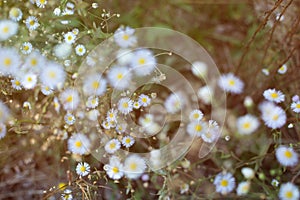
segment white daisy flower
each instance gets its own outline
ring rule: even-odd
[[[204,86],[198,89],[200,90],[197,91],[197,95],[200,100],[205,104],[207,105],[211,104],[213,94],[213,90],[207,85],[205,86]]]
[[[262,118],[264,121],[266,126],[273,129],[281,128],[286,122],[287,117],[285,112],[281,107],[277,106],[271,102],[263,102],[259,107],[262,113]]]
[[[288,69],[286,64],[283,65],[276,71],[280,74],[285,74],[287,72],[287,68]]]
[[[102,125],[103,128],[107,130],[111,128],[110,123],[107,121],[103,121],[101,125]]]
[[[182,98],[180,98],[180,95],[172,93],[168,97],[165,101],[164,105],[168,113],[169,113],[173,114],[179,111],[183,108],[183,105]]]
[[[61,9],[58,7],[53,10],[53,14],[56,16],[60,16],[61,12]]]
[[[62,200],[72,200],[73,199],[72,192],[70,189],[66,189],[66,191],[65,189],[61,195]]]
[[[1,48],[0,46],[0,74],[1,72],[4,76],[11,75],[16,75],[18,71],[19,65],[21,64],[20,60],[21,60],[16,50],[15,49],[7,48]]]
[[[300,101],[300,99],[298,95],[294,95],[292,98],[292,101],[295,102]]]
[[[18,8],[14,7],[10,9],[9,14],[9,18],[14,21],[20,21],[22,18],[23,14],[21,10]]]
[[[154,70],[156,66],[156,60],[153,54],[150,50],[145,49],[142,49],[135,51],[131,61],[131,67],[134,71],[137,76],[145,76],[151,74]]]
[[[81,155],[86,154],[90,151],[91,143],[87,136],[81,133],[74,133],[68,140],[68,148],[72,153]]]
[[[74,43],[76,39],[76,35],[72,32],[66,32],[68,33],[64,34],[64,42],[68,44],[73,44]]]
[[[263,95],[266,100],[271,101],[277,103],[283,102],[285,100],[285,96],[280,90],[276,91],[275,89],[268,89],[264,91]]]
[[[280,199],[281,200],[299,200],[300,194],[299,195],[299,190],[297,186],[290,182],[289,182],[282,184],[279,191],[278,196]]]
[[[71,31],[76,35],[80,34],[79,33],[79,29],[75,28]]]
[[[97,96],[92,96],[88,97],[88,98],[86,102],[86,107],[91,108],[96,108],[98,106],[99,102],[99,100]]]
[[[26,27],[31,31],[32,31],[38,28],[40,24],[39,25],[38,20],[37,18],[33,16],[29,16],[25,21]]]
[[[47,5],[47,0],[37,0],[35,1],[37,6],[37,7],[41,8],[45,8],[46,3]]]
[[[118,110],[116,110],[112,108],[113,109],[111,109],[107,112],[107,116],[106,119],[108,122],[112,121],[116,122],[117,120],[117,114]]]
[[[68,88],[61,93],[59,97],[61,102],[62,102],[63,106],[65,110],[73,110],[77,108],[79,104],[80,100],[79,95],[76,89]]]
[[[34,52],[30,53],[28,57],[26,58],[25,63],[22,67],[25,71],[29,71],[39,73],[43,67],[43,70],[46,65],[46,58],[37,51],[32,51]]]
[[[130,113],[133,109],[133,102],[130,98],[126,97],[122,98],[121,98],[118,103],[118,109],[121,113],[126,115]]]
[[[98,110],[94,109],[89,111],[88,110],[87,115],[88,119],[92,121],[97,121],[99,116],[100,116],[100,112]]]
[[[18,23],[15,22],[10,20],[0,20],[0,41],[4,41],[15,35],[18,31]]]
[[[254,178],[255,177],[255,173],[253,169],[248,167],[245,167],[241,169],[241,172],[246,179],[250,180]]]
[[[139,102],[138,101],[134,101],[133,106],[134,109],[139,109],[141,106]]]
[[[235,179],[232,175],[231,173],[223,173],[221,172],[216,176],[214,180],[214,184],[216,187],[216,191],[224,195],[229,193],[233,191],[235,187]]]
[[[44,66],[42,71],[41,69],[40,77],[42,84],[49,87],[53,89],[60,88],[64,85],[65,80],[66,76],[66,73],[61,65],[53,62],[49,62],[45,67]]]
[[[17,78],[11,80],[12,86],[13,88],[17,90],[21,90],[22,88],[22,86],[20,80]]]
[[[31,53],[32,51],[32,44],[29,42],[24,42],[21,47],[22,48],[20,48],[22,53],[26,55]]]
[[[189,185],[185,183],[181,185],[180,188],[180,194],[183,194],[188,192],[189,190]]]
[[[37,82],[37,75],[33,73],[29,73],[25,74],[22,78],[21,81],[22,86],[26,89],[32,89],[36,86]]]
[[[59,113],[60,109],[60,105],[57,97],[55,97],[53,101],[55,111],[58,113]]]
[[[151,100],[149,96],[144,94],[141,94],[138,99],[139,104],[144,107],[147,107],[151,102]]]
[[[110,85],[115,88],[119,90],[122,90],[128,88],[128,87],[130,84],[130,83],[132,76],[131,72],[129,71],[127,67],[123,67],[113,66],[109,71],[107,75]]]
[[[76,119],[74,115],[70,113],[67,113],[64,117],[65,123],[69,125],[73,125],[75,123]]]
[[[269,69],[265,68],[261,70],[263,71],[262,72],[265,76],[269,76],[270,72],[269,73]]]
[[[145,115],[144,117],[140,117],[139,120],[139,124],[144,127],[148,127],[152,125],[154,121],[152,120],[154,120],[154,116],[151,114],[145,114]]]
[[[243,116],[242,116],[238,118],[236,124],[238,131],[238,133],[244,135],[248,135],[256,131],[259,126],[259,120],[254,116],[250,114],[248,114]]]
[[[300,101],[299,100],[297,101],[292,103],[291,105],[291,109],[296,113],[300,113]]]
[[[219,127],[216,121],[213,120],[209,120],[209,123],[207,131],[205,131],[202,135],[201,133],[201,137],[204,142],[211,143],[215,141],[220,135],[221,134],[220,131]]]
[[[122,138],[122,145],[126,147],[127,148],[131,147],[134,143],[135,141],[133,137],[131,136],[126,136]]]
[[[276,154],[275,154],[278,161],[281,165],[286,166],[295,166],[298,162],[298,154],[292,149],[294,148],[283,146],[281,146],[276,149]]]
[[[246,181],[242,181],[244,182],[240,182],[238,185],[237,190],[236,188],[237,192],[237,195],[240,196],[246,195],[249,191],[250,189],[250,182]]]
[[[146,169],[146,165],[145,160],[141,157],[137,155],[134,154],[127,157],[124,162],[124,172],[127,178],[132,179],[136,179],[140,177],[145,171]]]
[[[46,96],[53,94],[53,89],[48,86],[42,85],[41,88],[41,92]]]
[[[119,27],[114,34],[114,39],[115,41],[120,47],[125,48],[134,46],[137,42],[137,40],[135,36],[134,35],[135,30],[129,27],[123,28],[125,27]]]
[[[85,162],[80,162],[82,163],[78,163],[76,167],[76,173],[80,176],[85,176],[89,174],[90,172],[90,166],[89,164]]]
[[[109,177],[110,178],[116,180],[117,180],[121,179],[124,175],[123,168],[123,164],[121,163],[119,158],[115,156],[111,156],[113,157],[110,157],[109,164],[105,165],[104,168],[104,169]]]
[[[119,124],[117,124],[116,128],[115,128],[118,133],[120,134],[125,132],[127,127],[127,124],[123,123]]]
[[[94,74],[87,77],[83,84],[83,90],[86,95],[92,95],[99,96],[103,95],[106,91],[107,83],[105,79],[100,75],[96,74]]]
[[[193,137],[194,136],[199,136],[199,137],[203,134],[208,130],[208,126],[207,126],[206,122],[200,121],[194,121],[190,122],[187,126],[187,132],[189,135]]]
[[[0,123],[5,123],[9,117],[10,116],[10,112],[7,106],[0,100]]]
[[[206,77],[207,73],[207,68],[208,68],[206,63],[199,61],[195,61],[197,62],[192,63],[191,69],[193,74],[197,77],[199,78],[203,78]]]
[[[73,15],[74,13],[75,4],[70,2],[68,2],[65,7],[65,8],[62,13],[62,15]]]
[[[75,51],[78,56],[82,56],[86,53],[86,49],[84,45],[78,44],[80,45],[78,45],[75,47]]]
[[[122,144],[118,141],[120,140],[114,139],[110,139],[112,140],[108,141],[104,147],[105,151],[110,154],[112,154],[116,152],[116,151],[120,149],[121,145]]]
[[[6,135],[6,128],[5,124],[1,123],[0,124],[0,139],[4,138]]]
[[[219,87],[225,91],[230,93],[239,94],[243,92],[244,84],[240,79],[231,73],[227,73],[229,74],[223,74],[219,79],[218,83]]]
[[[53,52],[56,57],[60,59],[66,59],[71,54],[72,50],[72,45],[64,42],[63,43],[57,44],[54,48]]]
[[[134,55],[132,51],[133,50],[127,49],[120,49],[117,53],[116,58],[117,56],[118,63],[123,66],[127,66],[131,64],[130,63]]]
[[[190,121],[200,121],[203,117],[204,116],[202,112],[203,111],[201,111],[197,109],[196,109],[192,111],[189,116]]]

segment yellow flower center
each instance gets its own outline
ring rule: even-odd
[[[243,128],[248,129],[249,129],[251,124],[248,122],[247,122],[243,124]]]
[[[81,52],[84,50],[81,48],[79,48],[78,51]]]
[[[10,58],[6,58],[5,60],[4,58],[4,65],[6,66],[10,66],[12,62]]]
[[[226,187],[228,186],[228,181],[224,179],[220,182],[220,184],[221,186]]]
[[[76,147],[79,148],[83,145],[82,144],[81,141],[76,141],[75,144]]]
[[[119,171],[118,167],[113,167],[112,170],[112,172],[116,174],[116,173],[120,172]]]
[[[278,94],[274,92],[272,94],[271,92],[271,97],[274,99],[278,97]]]
[[[20,86],[20,82],[17,80],[16,79],[15,84],[16,86]]]
[[[29,82],[33,81],[32,80],[32,77],[28,77],[27,80]]]
[[[19,12],[17,8],[12,8],[10,12],[11,15],[17,18],[19,16]]]
[[[130,138],[126,138],[125,143],[130,143],[131,142]]]
[[[27,45],[26,44],[23,48],[23,50],[28,51],[29,50],[29,46]]]
[[[98,89],[100,85],[98,81],[94,81],[92,85],[92,86],[94,89]]]
[[[32,20],[28,23],[32,26],[36,23],[34,22],[36,21]]]
[[[142,102],[146,103],[147,102],[147,98],[142,98]]]
[[[85,166],[81,166],[80,169],[81,172],[85,172],[86,171],[86,167]]]
[[[8,33],[9,31],[9,27],[7,26],[2,29],[2,30],[4,33]]]
[[[34,66],[36,66],[38,62],[37,63],[37,59],[32,59],[31,61],[31,65]]]
[[[92,104],[96,104],[96,100],[94,99],[90,102],[92,102]]]
[[[138,60],[138,63],[141,65],[145,64],[146,60],[143,58],[142,58]]]
[[[195,126],[195,131],[199,132],[200,131],[202,130],[202,126],[198,124]]]
[[[199,114],[197,113],[196,113],[192,116],[196,119],[200,118],[199,117]]]
[[[229,84],[230,86],[234,86],[235,85],[235,81],[233,80],[229,80]]]
[[[61,182],[61,183],[58,184],[58,189],[63,190],[64,190],[64,189],[67,185],[66,184]]]
[[[124,34],[122,38],[123,38],[123,40],[127,41],[129,39],[129,35],[125,34]]]
[[[276,121],[278,120],[279,116],[280,115],[274,115],[272,119]]]
[[[67,97],[66,102],[71,103],[73,100],[73,95],[72,97],[71,95]]]
[[[296,108],[299,109],[300,109],[300,103],[298,103],[297,105],[296,103]]]
[[[286,150],[284,154],[286,156],[284,157],[291,158],[292,156],[292,152],[288,150]]]
[[[137,168],[137,164],[135,163],[131,163],[129,167],[131,170],[136,170]]]
[[[111,148],[109,149],[113,149],[117,146],[116,145],[115,143],[110,143],[109,147]]]
[[[126,102],[122,104],[124,105],[123,106],[124,108],[128,108],[128,103]]]
[[[70,115],[68,118],[68,121],[72,121],[73,119],[72,115],[71,117]]]
[[[285,193],[285,197],[290,199],[294,196],[293,195],[292,191],[288,191]]]
[[[72,40],[72,36],[68,36],[67,38],[68,40]]]
[[[49,73],[49,77],[51,78],[55,78],[56,77],[56,73],[52,71],[50,72]]]
[[[120,80],[123,78],[123,74],[119,73],[117,76],[117,79]]]
[[[41,5],[42,4],[46,4],[45,3],[46,0],[40,0]]]

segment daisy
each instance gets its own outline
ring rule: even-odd
[[[118,109],[121,113],[126,115],[132,111],[133,109],[133,102],[130,98],[126,97],[122,98],[121,98],[118,103]]]
[[[116,110],[112,108],[113,109],[111,109],[107,112],[107,116],[106,119],[108,122],[113,121],[117,121],[117,114],[118,110]]]
[[[88,110],[87,115],[88,119],[92,121],[97,121],[98,118],[100,114],[98,110],[94,109],[89,111]]]
[[[292,183],[291,182],[287,182],[287,183],[282,184],[280,188],[279,193],[278,195],[281,200],[298,200],[300,196],[298,187]]]
[[[90,150],[91,145],[90,141],[87,136],[81,133],[74,133],[68,140],[68,148],[72,153],[82,155],[88,153]]]
[[[103,121],[101,125],[102,125],[103,128],[107,130],[111,128],[110,123],[107,121]]]
[[[0,46],[0,73],[1,73],[5,76],[10,75],[14,75],[18,72],[18,68],[21,63],[20,60],[21,60],[18,54],[15,49],[7,48],[1,48]]]
[[[133,53],[131,50],[127,49],[120,49],[117,53],[116,58],[117,56],[118,63],[123,66],[127,66],[130,65],[131,59],[132,59],[134,54]]]
[[[255,177],[255,173],[253,169],[248,167],[245,167],[241,169],[241,172],[246,179],[250,180],[254,178]]]
[[[140,117],[139,120],[139,124],[144,127],[148,127],[152,125],[153,123],[154,116],[151,114],[145,114],[145,115],[144,117]]]
[[[300,113],[300,101],[299,100],[297,101],[292,103],[291,105],[291,109],[296,113]]]
[[[59,113],[60,109],[60,105],[57,97],[55,97],[53,101],[55,111],[58,113]]]
[[[53,10],[53,14],[56,16],[60,16],[61,12],[61,9],[58,7]]]
[[[136,51],[135,50],[133,57],[132,55],[131,63],[131,67],[134,71],[137,76],[145,76],[151,74],[154,70],[156,66],[156,60],[151,51],[146,49],[141,49]]]
[[[63,106],[65,110],[73,110],[77,108],[79,104],[80,100],[79,96],[78,91],[72,88],[68,88],[61,93],[59,97],[61,102],[62,102]]]
[[[62,15],[73,15],[74,13],[75,4],[74,4],[70,2],[68,2],[65,7],[65,8],[62,13]]]
[[[246,195],[249,191],[250,189],[250,182],[246,181],[242,181],[244,182],[239,183],[237,189],[236,188],[237,192],[237,195],[240,196]]]
[[[277,103],[283,102],[285,99],[285,95],[280,91],[279,90],[277,91],[274,89],[268,89],[264,91],[263,95],[266,100],[271,101]]]
[[[17,78],[11,80],[12,86],[13,88],[17,90],[21,90],[22,88],[20,80]]]
[[[33,73],[29,73],[25,74],[22,78],[21,81],[22,86],[26,89],[32,89],[36,86],[37,80],[37,75]]]
[[[59,44],[58,44],[54,47],[54,51],[53,52],[56,57],[60,59],[65,59],[70,55],[72,51],[72,47],[71,44],[69,44],[64,42]]]
[[[243,92],[244,84],[240,79],[231,73],[227,73],[229,74],[224,74],[219,78],[218,83],[219,87],[225,91],[230,93],[239,94]]]
[[[164,104],[165,108],[166,108],[167,112],[173,114],[181,110],[183,106],[182,98],[177,94],[172,93],[172,94],[169,95]]]
[[[26,55],[31,53],[32,51],[32,44],[29,42],[24,42],[21,47],[21,52]]]
[[[189,116],[190,121],[200,121],[203,117],[203,115],[202,111],[201,111],[197,109],[196,109],[192,111]]]
[[[47,5],[47,0],[36,0],[36,3],[37,7],[41,8],[45,8],[46,3]]]
[[[115,88],[119,90],[122,90],[128,88],[129,85],[132,77],[131,73],[128,69],[127,67],[123,67],[113,66],[109,71],[107,75],[110,85]]]
[[[124,137],[123,137],[122,141],[122,145],[126,147],[127,148],[131,147],[134,143],[135,141],[133,137],[131,136],[126,136]]]
[[[114,39],[115,41],[120,47],[125,48],[134,46],[137,42],[137,40],[135,36],[134,35],[135,30],[129,27],[123,28],[125,27],[119,27],[114,34]]]
[[[255,116],[248,114],[243,116],[242,116],[238,118],[236,123],[237,125],[238,133],[244,135],[248,135],[256,131],[259,126],[259,121]]]
[[[198,61],[197,61],[193,63],[191,69],[193,74],[197,77],[201,78],[206,77],[207,73],[207,68],[208,68],[206,64],[206,63]]]
[[[15,22],[10,20],[0,20],[0,41],[3,41],[8,39],[16,34],[18,30],[18,23]]]
[[[202,135],[201,133],[201,137],[204,142],[211,143],[215,141],[216,141],[216,139],[220,136],[220,132],[219,127],[216,121],[212,120],[209,120],[209,123],[207,131],[205,131]]]
[[[49,62],[41,71],[40,76],[41,81],[43,84],[44,85],[54,89],[59,88],[61,88],[64,84],[66,76],[66,73],[61,65],[53,62]]]
[[[38,28],[40,24],[39,25],[38,20],[37,18],[33,16],[29,16],[25,21],[26,27],[31,31],[32,31]]]
[[[206,123],[201,121],[194,121],[190,122],[187,126],[187,132],[190,136],[194,137],[195,136],[199,136],[199,137],[206,132],[208,127]]]
[[[46,65],[46,58],[37,51],[32,51],[34,52],[30,53],[28,57],[26,58],[25,63],[23,66],[23,69],[27,71],[35,72],[39,73],[43,67],[43,70]]]
[[[266,126],[273,129],[280,128],[286,123],[286,119],[287,119],[285,111],[281,108],[282,107],[277,106],[271,102],[263,102],[259,107],[262,113],[262,118],[264,121]]]
[[[281,66],[277,71],[279,74],[285,74],[287,71],[287,65],[285,64]]]
[[[76,173],[80,176],[85,176],[89,174],[90,172],[90,166],[89,164],[85,162],[80,162],[82,163],[78,163],[76,167]]]
[[[82,56],[86,53],[86,49],[84,45],[79,44],[79,46],[78,44],[75,48],[75,51],[77,55]]]
[[[77,36],[79,33],[79,29],[75,28],[71,31]],[[79,45],[78,44],[78,46],[79,46]],[[84,46],[83,45],[83,47],[84,47]]]
[[[48,86],[42,85],[41,88],[41,92],[46,96],[53,94],[53,89]]]
[[[65,123],[69,125],[73,125],[74,124],[76,120],[75,116],[70,113],[67,113],[64,117]]]
[[[93,74],[86,78],[86,79],[83,84],[83,90],[86,95],[92,95],[99,96],[103,95],[106,91],[107,83],[105,79],[100,75],[96,74]]]
[[[2,123],[0,123],[0,139],[4,138],[6,135],[6,126]]]
[[[61,196],[62,199],[65,200],[72,200],[73,199],[72,192],[71,190],[67,189],[65,190],[64,191]]]
[[[151,100],[148,95],[143,94],[142,93],[139,97],[138,101],[141,106],[146,107],[151,103]]]
[[[235,179],[232,175],[231,173],[218,173],[214,180],[214,184],[216,187],[216,191],[220,193],[225,195],[226,194],[232,192],[235,187]]]
[[[122,124],[118,124],[116,127],[116,131],[120,134],[125,132],[127,127],[127,124],[123,123]]]
[[[118,157],[114,156],[112,156],[111,158],[110,156],[109,164],[105,165],[104,168],[104,169],[109,177],[110,178],[116,180],[117,180],[121,179],[124,175],[123,168],[123,163],[122,165]]]
[[[180,186],[180,194],[183,194],[188,192],[189,190],[189,185],[185,183],[184,184]]]
[[[121,144],[117,139],[113,139],[109,141],[108,141],[104,147],[104,148],[107,153],[112,154],[116,152],[116,151],[120,149],[121,145]]]
[[[68,33],[64,34],[64,42],[68,44],[73,44],[74,43],[76,39],[76,35],[72,32],[66,32]]]
[[[207,105],[211,104],[213,93],[213,91],[210,86],[206,86],[199,88],[199,90],[197,91],[197,95],[200,100],[205,104]]]
[[[145,160],[141,157],[137,155],[134,154],[127,157],[124,162],[124,172],[127,178],[132,179],[136,179],[138,178],[145,172],[146,166]]]
[[[20,21],[22,18],[23,14],[21,10],[18,8],[14,7],[10,9],[9,14],[10,19],[12,19],[14,21]]]
[[[88,98],[86,102],[86,107],[89,108],[96,108],[98,106],[99,102],[99,100],[97,96],[92,96],[88,97]]]
[[[0,99],[0,123],[5,123],[9,117],[10,113],[8,108]]]
[[[134,109],[139,109],[141,106],[139,102],[138,101],[134,101],[133,106]]]
[[[295,166],[298,162],[298,154],[292,149],[294,148],[283,146],[281,146],[276,149],[276,154],[275,154],[278,161],[281,165],[286,166]]]

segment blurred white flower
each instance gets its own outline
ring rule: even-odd
[[[141,49],[134,52],[131,61],[131,67],[137,76],[145,76],[151,74],[154,70],[156,66],[156,60],[153,54],[150,50],[146,49]]]
[[[137,41],[136,37],[134,35],[135,30],[129,27],[119,27],[114,34],[114,38],[115,42],[121,47],[124,48],[131,47],[135,45]]]
[[[141,157],[137,155],[134,154],[127,157],[124,162],[124,172],[127,178],[132,179],[136,179],[138,178],[145,172],[146,166],[145,160]]]
[[[23,15],[22,11],[18,8],[14,7],[12,7],[9,12],[9,18],[13,20],[14,21],[19,21],[21,20]]]
[[[286,166],[295,166],[298,162],[298,155],[294,150],[293,148],[284,146],[280,146],[276,149],[276,153],[275,154],[278,161],[281,165]]]
[[[85,176],[89,174],[90,172],[90,166],[89,164],[85,162],[80,162],[82,163],[78,163],[76,167],[76,173],[81,176]]]
[[[236,188],[237,192],[237,195],[240,196],[246,195],[249,191],[250,189],[250,182],[246,181],[242,182],[241,181],[238,185],[237,190]]]
[[[87,136],[81,133],[74,133],[68,140],[68,148],[72,153],[81,155],[86,154],[90,151],[91,143]]]
[[[283,102],[285,99],[285,95],[279,90],[272,89],[268,89],[264,91],[263,95],[266,100],[271,101],[277,103]]]
[[[214,184],[216,187],[216,192],[218,192],[224,195],[229,193],[233,191],[235,187],[235,179],[232,175],[231,173],[226,173],[220,172],[222,173],[217,174],[214,180]]]
[[[207,74],[207,68],[208,68],[206,63],[199,61],[195,61],[197,62],[192,63],[192,65],[191,69],[193,74],[199,78],[205,78]]]
[[[0,41],[3,41],[8,39],[16,34],[18,30],[18,23],[15,22],[10,20],[0,20]]]
[[[300,194],[299,195],[299,190],[297,186],[290,182],[289,182],[282,184],[279,191],[278,196],[280,199],[281,200],[299,200]]]
[[[238,133],[244,135],[248,135],[256,131],[259,126],[259,120],[254,116],[250,114],[249,114],[242,116],[237,119],[237,125]]]
[[[231,73],[227,73],[229,74],[223,74],[219,79],[218,83],[219,87],[225,91],[230,93],[239,94],[243,92],[244,84],[240,79]]]

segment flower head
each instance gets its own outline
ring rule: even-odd
[[[49,87],[53,89],[60,88],[62,87],[65,81],[66,75],[66,73],[61,65],[53,62],[50,62],[41,70],[40,77],[42,84]]]
[[[20,21],[22,18],[23,14],[21,10],[18,8],[14,7],[10,9],[9,14],[10,19],[12,19],[14,21]]]
[[[86,154],[90,151],[91,143],[87,136],[81,133],[75,133],[69,138],[68,143],[68,148],[72,153],[81,155]]]
[[[124,175],[123,169],[123,165],[120,161],[118,157],[114,156],[112,156],[109,161],[109,164],[105,165],[104,168],[104,169],[109,177],[110,178],[116,180],[117,180],[123,177]]]
[[[287,72],[287,68],[288,69],[286,64],[283,65],[276,71],[280,74],[285,74]]]
[[[37,18],[33,16],[29,16],[25,21],[25,23],[27,27],[30,31],[36,30],[39,26],[40,24],[39,25],[38,20]]]
[[[248,135],[252,133],[257,130],[258,126],[259,128],[259,123],[258,119],[254,116],[249,114],[242,116],[237,119],[237,125],[238,133],[244,135]]]
[[[146,168],[146,164],[144,159],[141,157],[137,155],[133,154],[126,158],[124,162],[124,172],[127,178],[132,179],[136,179],[140,177],[144,172]]]
[[[197,109],[196,109],[192,111],[189,116],[190,121],[200,121],[203,117],[203,115],[202,111],[201,111]]]
[[[76,120],[75,116],[70,113],[67,113],[64,117],[65,123],[69,125],[73,125],[74,124]]]
[[[237,190],[236,188],[237,192],[237,195],[240,196],[246,195],[249,191],[250,189],[250,182],[246,181],[242,181],[244,182],[240,182],[238,185]]]
[[[131,62],[131,67],[134,71],[137,76],[145,76],[151,74],[154,70],[156,66],[156,60],[151,51],[146,49],[139,49],[141,50],[137,50],[132,57]]]
[[[0,124],[0,139],[4,138],[6,135],[6,128],[5,124],[1,123]]]
[[[80,162],[82,163],[78,163],[76,167],[76,173],[81,176],[85,176],[89,174],[90,172],[90,166],[89,164],[85,162]]]
[[[106,91],[107,82],[106,81],[101,75],[95,74],[88,77],[87,77],[83,84],[83,90],[86,95],[92,95],[99,96],[103,95]]]
[[[183,108],[183,101],[181,97],[180,99],[180,95],[173,93],[172,94],[168,96],[168,97],[165,101],[164,105],[168,113],[174,114],[175,113],[179,111]]]
[[[96,108],[98,106],[99,102],[99,100],[97,96],[92,96],[88,97],[88,98],[86,102],[86,107],[91,108]]]
[[[0,41],[4,41],[8,39],[16,34],[18,30],[18,23],[15,22],[10,20],[0,20]]]
[[[22,86],[26,89],[32,89],[36,86],[37,80],[37,75],[33,73],[29,73],[25,74],[22,78],[21,81]]]
[[[79,96],[78,91],[72,88],[68,88],[61,93],[59,97],[61,102],[62,102],[63,106],[65,110],[72,110],[76,109],[79,104],[80,100]]]
[[[225,91],[228,92],[236,94],[239,94],[243,92],[244,84],[240,79],[231,73],[229,73],[221,76],[218,82],[219,87]]]
[[[84,45],[80,44],[75,47],[75,51],[77,55],[82,56],[86,53],[86,49]]]
[[[220,173],[215,177],[214,182],[215,187],[216,185],[216,191],[220,193],[225,194],[232,192],[235,187],[235,178],[233,177],[231,173]]]
[[[107,76],[109,81],[110,85],[118,90],[122,90],[127,88],[129,87],[132,76],[131,72],[130,71],[127,67],[123,67],[113,66],[109,71]]]
[[[126,114],[130,113],[133,109],[133,102],[130,98],[126,97],[124,97],[120,99],[118,103],[118,109],[121,113],[126,115]]]
[[[131,147],[134,143],[135,141],[133,137],[131,136],[126,136],[124,137],[123,137],[122,141],[122,145],[126,147],[127,148]]]
[[[149,96],[144,94],[141,94],[139,97],[138,101],[141,106],[146,107],[151,103],[151,100]]]
[[[187,132],[190,136],[194,137],[195,136],[199,136],[199,137],[206,132],[208,127],[206,123],[202,121],[194,121],[190,122],[187,126]]]
[[[64,42],[68,44],[73,44],[74,43],[76,39],[76,35],[72,32],[67,32],[64,36]]]
[[[106,152],[111,154],[115,153],[119,148],[120,150],[121,144],[119,141],[120,140],[114,139],[111,140],[106,143],[106,144],[104,148]]]
[[[292,110],[296,113],[300,113],[300,101],[298,100],[299,101],[292,102],[291,107]]]
[[[11,48],[1,48],[0,46],[0,75],[1,73],[5,76],[12,75],[16,75],[18,71],[19,65],[21,64],[19,55],[18,54],[16,50]]]
[[[129,27],[119,27],[114,34],[114,38],[116,43],[121,47],[124,48],[131,47],[135,45],[137,41],[136,37],[134,35],[135,30]]]
[[[287,182],[287,183],[282,184],[280,188],[279,193],[278,195],[281,200],[298,200],[300,196],[299,190],[296,185],[292,184],[294,183]]]
[[[271,101],[277,103],[283,102],[285,100],[285,96],[282,92],[278,90],[278,91],[274,89],[268,89],[264,91],[263,95],[266,100]]]
[[[286,114],[284,110],[281,107],[277,106],[271,102],[263,102],[259,107],[262,113],[262,118],[264,121],[267,127],[274,129],[279,128],[281,128],[286,122]]]
[[[295,166],[298,162],[298,154],[292,149],[294,148],[283,146],[281,146],[276,149],[276,154],[275,154],[278,161],[281,165],[286,166]]]

